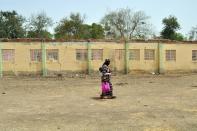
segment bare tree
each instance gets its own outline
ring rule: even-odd
[[[197,40],[197,25],[196,27],[192,27],[191,31],[189,33],[189,40],[193,40],[193,41]]]
[[[153,34],[152,27],[151,23],[150,25],[148,21],[148,20],[150,17],[148,16],[142,11],[133,12],[131,9],[127,8],[125,9],[119,9],[116,11],[109,12],[109,13],[105,15],[101,21],[101,22],[104,26],[107,33],[114,34],[116,35],[114,36],[119,36],[123,39],[141,38],[145,38]]]

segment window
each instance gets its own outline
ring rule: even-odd
[[[92,60],[103,60],[103,49],[92,49]]]
[[[14,50],[12,49],[3,49],[2,52],[3,57],[3,61],[10,62],[14,62],[15,57],[14,59],[15,56],[14,55]]]
[[[41,62],[42,58],[42,54],[41,49],[31,49],[30,51],[30,55],[31,61],[40,62]]]
[[[146,60],[155,60],[155,50],[151,49],[145,49],[144,58]]]
[[[166,61],[176,61],[176,50],[166,50]]]
[[[124,52],[126,50],[122,49],[115,49],[115,58],[119,60],[123,60],[125,55]]]
[[[140,60],[140,49],[132,49],[130,50],[129,51],[129,60]]]
[[[58,61],[58,49],[48,49],[47,52],[47,60],[50,61]]]
[[[192,61],[197,61],[197,50],[192,50]]]
[[[76,49],[76,60],[84,61],[87,60],[87,49]]]

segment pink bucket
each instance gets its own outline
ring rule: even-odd
[[[109,92],[110,90],[110,86],[108,82],[102,82],[101,89],[102,87],[102,92],[105,93]]]

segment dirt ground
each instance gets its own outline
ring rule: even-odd
[[[102,100],[98,98],[100,94],[100,81],[99,77],[90,77],[82,78],[78,77],[74,78],[63,78],[63,80],[55,78],[36,78],[20,77],[16,78],[6,77],[0,80],[0,131],[197,131],[197,74],[188,74],[184,75],[127,75],[113,76],[112,81],[114,88],[114,94],[118,97],[115,99]]]

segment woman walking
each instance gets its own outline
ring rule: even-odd
[[[108,59],[106,59],[102,66],[102,67],[99,68],[99,70],[102,74],[101,78],[102,86],[102,91],[101,98],[106,98],[104,97],[111,98],[113,97],[113,89],[112,84],[110,80],[111,76],[111,71],[109,67],[110,63],[110,60]]]

